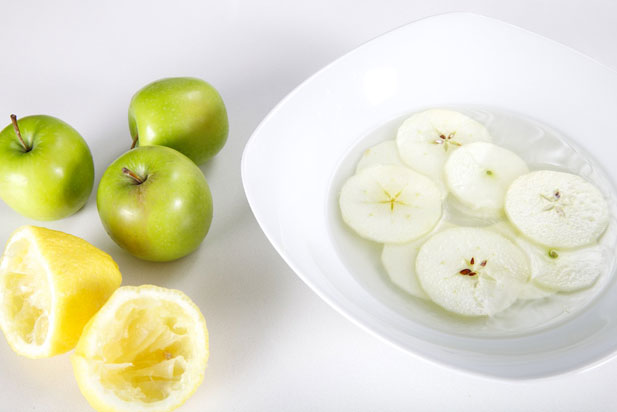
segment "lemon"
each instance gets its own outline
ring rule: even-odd
[[[0,262],[0,326],[8,342],[16,353],[32,358],[49,357],[72,349],[76,344],[85,325],[121,283],[121,275],[116,264],[111,257],[82,239],[65,233],[35,226],[22,226],[11,235]]]
[[[137,287],[122,287],[116,290],[107,302],[85,327],[81,338],[71,359],[75,375],[80,389],[93,408],[100,412],[160,412],[173,410],[186,401],[195,391],[202,381],[209,354],[208,345],[208,334],[205,321],[198,307],[182,292],[149,285]]]

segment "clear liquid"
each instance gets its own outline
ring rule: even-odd
[[[617,194],[610,180],[599,165],[580,147],[556,130],[531,119],[501,109],[475,106],[447,106],[477,120],[488,128],[494,143],[512,151],[525,160],[531,170],[547,169],[568,172],[581,176],[593,183],[601,190],[608,202],[611,218],[607,229],[599,241],[608,251],[603,272],[591,288],[572,293],[559,293],[543,298],[532,300],[519,300],[506,310],[491,317],[463,317],[446,311],[434,303],[414,297],[401,290],[389,280],[380,260],[382,245],[361,238],[343,222],[338,205],[338,195],[343,184],[355,172],[355,168],[364,150],[382,141],[394,139],[399,126],[411,113],[394,118],[359,139],[342,160],[332,180],[328,210],[329,226],[340,256],[360,284],[370,293],[390,308],[408,318],[432,328],[451,333],[469,336],[506,336],[527,334],[555,326],[581,313],[605,288],[608,283],[614,281],[615,263],[615,251],[617,247]],[[444,219],[462,226],[484,226],[493,222],[464,214],[447,202],[444,209]]]

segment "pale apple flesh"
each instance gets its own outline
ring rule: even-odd
[[[198,165],[211,158],[219,152],[225,144],[228,133],[228,119],[226,109],[221,97],[214,87],[202,80],[194,78],[167,78],[150,83],[136,93],[132,98],[129,109],[129,127],[134,146],[146,146],[157,145],[169,147],[179,151],[190,158]]]
[[[101,220],[107,232],[118,245],[137,257],[152,261],[168,261],[177,259],[190,253],[197,249],[209,230],[213,213],[211,194],[206,180],[201,171],[189,158],[170,148],[158,146],[147,146],[133,149],[121,156],[109,166],[102,178],[97,192],[97,206]]]

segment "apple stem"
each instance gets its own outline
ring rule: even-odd
[[[133,139],[132,144],[130,148],[130,150],[134,149],[135,148],[138,141],[138,135],[136,134]]]
[[[13,127],[18,138],[21,144],[25,151],[26,152],[28,152],[32,149],[25,142],[21,135],[19,127],[17,122],[17,118],[16,115],[12,114],[10,116]]]
[[[122,173],[133,179],[138,185],[143,183],[146,180],[144,179],[143,179],[138,175],[129,169],[125,167],[122,168]]]

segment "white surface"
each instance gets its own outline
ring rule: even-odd
[[[93,196],[84,211],[71,218],[46,225],[80,235],[114,255],[124,274],[125,284],[153,283],[181,288],[198,302],[210,326],[212,355],[203,385],[181,411],[398,411],[402,410],[495,411],[609,411],[617,409],[617,394],[613,389],[617,371],[617,359],[579,375],[513,384],[472,377],[433,365],[406,354],[359,329],[322,302],[284,264],[262,234],[249,211],[240,182],[239,156],[248,136],[271,107],[298,83],[333,59],[374,36],[418,18],[447,11],[470,10],[503,19],[570,45],[613,67],[617,67],[614,39],[617,35],[617,5],[610,1],[539,1],[497,2],[489,1],[322,1],[292,2],[274,1],[260,2],[126,2],[4,2],[0,37],[4,46],[0,75],[3,83],[0,113],[21,115],[44,113],[58,116],[76,127],[92,146],[98,180],[107,165],[130,144],[126,116],[130,95],[144,84],[159,77],[186,74],[206,78],[221,91],[230,113],[231,135],[225,150],[203,169],[212,187],[216,214],[211,232],[199,252],[177,263],[165,265],[139,262],[116,248],[99,224]],[[75,384],[67,356],[35,361],[18,358],[0,338],[0,410],[67,412],[89,410]],[[0,209],[0,240],[3,244],[11,230],[26,221],[1,204]]]
[[[404,349],[448,365],[486,375],[513,379],[549,376],[589,365],[612,355],[617,349],[617,282],[607,275],[592,290],[569,297],[561,296],[548,302],[522,304],[491,318],[466,320],[444,316],[424,302],[407,300],[385,282],[379,263],[378,244],[362,241],[341,221],[340,209],[349,217],[349,208],[338,209],[337,200],[347,198],[348,180],[360,155],[379,140],[393,137],[392,125],[398,125],[409,113],[447,103],[488,106],[468,112],[472,117],[487,112],[484,122],[493,138],[532,164],[546,165],[557,164],[594,182],[610,199],[612,216],[616,216],[614,188],[602,174],[602,168],[573,148],[578,142],[613,177],[617,176],[617,166],[602,134],[613,126],[611,113],[617,113],[617,73],[569,48],[500,21],[468,13],[453,13],[421,20],[385,34],[342,57],[299,86],[266,117],[247,143],[242,162],[242,176],[249,203],[265,233],[288,263],[311,288],[349,318]],[[561,130],[575,142],[572,147],[554,139],[548,130],[531,127],[528,131],[512,134],[513,127],[495,128],[500,108],[544,122],[548,127]],[[418,65],[418,61],[438,62],[446,54],[459,66]],[[605,293],[578,317],[581,308],[609,281]],[[382,85],[391,82],[397,85],[384,94]],[[359,179],[376,169],[369,169],[352,179]],[[446,220],[453,219],[446,206]]]

